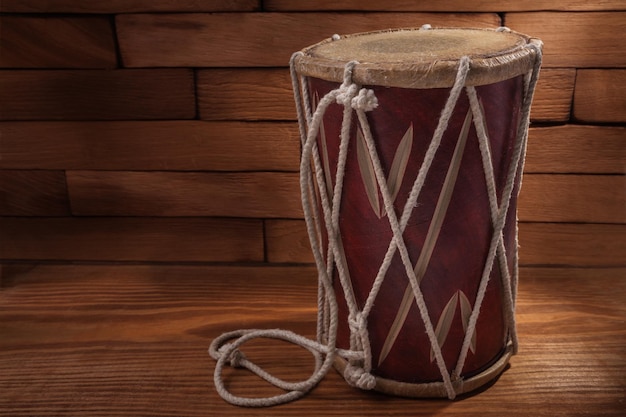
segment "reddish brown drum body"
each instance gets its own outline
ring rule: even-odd
[[[327,93],[340,87],[343,69],[348,61],[357,60],[352,79],[361,87],[373,90],[379,105],[366,115],[396,214],[400,218],[448,99],[461,56],[469,56],[471,63],[465,85],[474,85],[482,109],[495,181],[497,200],[500,205],[509,173],[520,170],[513,155],[521,125],[525,123],[521,109],[536,56],[525,47],[534,40],[516,33],[465,29],[434,29],[374,33],[325,41],[303,51],[303,55],[295,60],[295,68],[305,81],[313,109]],[[403,236],[448,373],[452,373],[456,366],[486,264],[494,228],[478,134],[472,116],[467,92],[462,90],[406,227]],[[418,385],[442,381],[442,375],[435,359],[424,324],[411,291],[405,319],[400,314],[409,282],[404,266],[396,250],[367,320],[372,361],[371,372],[379,380],[375,389],[405,395],[422,395],[406,389],[405,383]],[[339,215],[341,248],[358,308],[363,308],[393,236],[379,185],[376,181],[361,127],[355,117],[351,125]],[[463,380],[492,370],[487,380],[500,373],[510,354],[511,332],[503,286],[509,274],[516,280],[517,257],[516,202],[520,179],[517,174],[503,229],[504,256],[508,271],[502,271],[498,258],[494,261],[467,356],[459,375]],[[327,191],[331,194],[336,183],[340,140],[344,109],[343,105],[331,104],[326,110],[316,140]],[[332,278],[338,305],[337,348],[350,349],[349,313],[336,268]],[[322,232],[321,242],[322,252],[326,255],[328,236]]]
[[[492,230],[489,202],[475,129],[470,130],[450,201],[421,284],[432,322],[436,326],[446,304],[453,298],[457,298],[453,321],[442,348],[450,372],[455,364],[464,336],[459,297],[466,297],[472,307],[486,260]],[[380,105],[368,115],[383,169],[388,176],[395,159],[408,152],[408,162],[401,178],[394,179],[400,185],[394,205],[399,217],[419,170],[448,95],[449,89],[415,90],[373,87]],[[375,185],[378,207],[370,203],[366,187],[376,184],[363,178],[358,156],[357,128],[353,125],[352,140],[349,144],[339,223],[347,265],[360,309],[365,302],[392,237],[392,232],[384,212],[382,197]],[[485,109],[498,189],[503,189],[510,162],[517,126],[521,101],[522,80],[520,75],[514,79],[478,88],[478,94]],[[425,183],[404,235],[412,261],[416,263],[425,241],[464,120],[469,108],[467,98],[462,96],[457,105]],[[386,360],[374,365],[373,373],[387,378],[408,382],[426,382],[439,380],[441,376],[435,362],[430,360],[430,345],[414,301],[407,319]],[[476,329],[476,350],[467,357],[465,374],[476,373],[495,361],[503,352],[508,333],[503,318],[500,281],[501,274],[497,267],[492,272],[488,290]],[[369,319],[369,329],[373,358],[379,358],[382,346],[394,320],[408,282],[400,257],[396,252]],[[321,144],[322,136],[318,137],[318,148],[327,150],[331,182],[335,185],[335,169],[337,165],[342,112],[342,106],[334,105],[327,110],[324,124],[326,144]],[[338,347],[347,349],[349,344],[348,313],[345,302],[339,297],[340,310]],[[507,249],[515,243],[515,207],[514,200],[509,208],[509,218],[504,234]],[[311,91],[320,96],[339,86],[317,79],[311,79]],[[343,291],[335,278],[335,291],[340,295]],[[509,265],[513,266],[512,251],[508,251]]]

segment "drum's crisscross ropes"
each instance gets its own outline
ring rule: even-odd
[[[443,383],[411,384],[413,389],[427,395],[443,391],[451,399],[464,390],[461,373],[496,256],[500,266],[504,292],[503,296],[513,353],[517,348],[517,338],[515,333],[514,308],[517,279],[517,234],[513,250],[515,267],[512,277],[507,264],[502,232],[504,227],[516,177],[521,177],[526,146],[531,102],[541,63],[541,48],[532,43],[527,46],[533,49],[536,55],[534,66],[526,76],[523,102],[512,159],[505,186],[498,204],[488,139],[484,116],[473,86],[464,87],[468,96],[479,143],[488,192],[493,231],[489,251],[459,357],[452,374],[448,373],[433,327],[402,236],[414,207],[435,154],[459,96],[470,68],[470,60],[467,56],[460,60],[456,79],[399,221],[396,215],[365,113],[374,109],[378,103],[372,91],[360,87],[352,82],[352,72],[357,63],[353,61],[346,65],[342,85],[324,96],[313,112],[305,78],[299,78],[295,70],[294,61],[300,52],[293,55],[291,62],[291,72],[302,141],[301,182],[303,209],[319,279],[317,342],[285,330],[242,330],[223,334],[212,342],[209,352],[217,362],[214,375],[215,386],[220,396],[232,404],[243,406],[269,406],[291,401],[305,395],[324,377],[337,355],[349,361],[343,375],[350,384],[363,389],[374,389],[378,379],[371,374],[372,361],[366,320],[397,248],[399,252],[443,379]],[[393,234],[392,240],[362,311],[358,310],[344,258],[338,222],[346,159],[353,110],[357,115],[358,123],[363,133],[383,198],[385,208]],[[248,341],[257,337],[280,339],[297,344],[311,351],[315,358],[315,371],[308,380],[295,383],[286,382],[271,375],[245,358],[238,348]],[[335,101],[344,106],[336,179],[331,202],[324,184],[325,180],[316,140],[326,108]],[[247,398],[233,395],[224,386],[221,374],[226,363],[232,366],[245,368],[288,393],[266,398]],[[337,303],[332,283],[332,274],[335,267],[349,308],[350,350],[336,348],[337,326]],[[325,220],[328,250],[325,261],[322,251],[321,216]],[[322,213],[312,199],[317,189]]]

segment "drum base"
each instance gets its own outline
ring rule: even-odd
[[[447,398],[448,394],[444,386],[443,382],[417,383],[408,383],[375,376],[376,382],[375,391],[397,396],[419,398]],[[453,383],[456,395],[468,393],[481,387],[493,380],[503,372],[512,354],[512,347],[510,343],[505,349],[503,353],[497,361],[485,370],[473,376]],[[342,375],[347,364],[346,360],[338,356],[334,359],[334,368]]]

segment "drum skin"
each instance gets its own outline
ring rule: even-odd
[[[434,329],[444,314],[453,317],[441,347],[448,373],[456,366],[465,335],[464,322],[469,313],[465,299],[473,307],[489,249],[493,228],[486,183],[476,130],[472,123],[450,201],[420,286]],[[408,153],[406,166],[395,180],[400,184],[394,204],[396,215],[400,217],[450,92],[449,88],[412,89],[395,87],[363,86],[373,90],[378,100],[378,108],[366,113],[385,176],[390,177],[395,160]],[[388,217],[384,213],[382,195],[376,185],[364,178],[363,160],[359,161],[358,129],[355,117],[352,124],[340,210],[339,226],[345,260],[359,310],[363,307],[392,238]],[[367,321],[372,355],[372,374],[387,379],[411,383],[441,381],[442,377],[436,362],[431,355],[431,345],[414,299],[407,318],[387,356],[379,363],[380,354],[409,282],[397,250]],[[499,203],[511,162],[520,115],[524,82],[521,76],[475,88],[484,111]],[[421,253],[469,106],[468,96],[462,92],[403,235],[413,267]],[[485,370],[501,356],[509,339],[502,299],[502,273],[496,258],[476,326],[476,337],[460,375],[467,378]],[[332,103],[323,117],[323,132],[317,139],[320,156],[327,164],[326,177],[335,185],[343,107]],[[515,267],[514,248],[516,242],[516,185],[513,191],[503,235],[509,271]],[[348,309],[336,269],[333,279],[339,307],[337,348],[349,349]],[[339,83],[307,77],[313,104],[330,91],[339,87]],[[378,195],[378,206],[368,196],[367,186]]]

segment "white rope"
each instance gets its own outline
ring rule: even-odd
[[[497,200],[497,194],[489,139],[483,110],[474,87],[466,87],[472,113],[474,118],[482,160],[489,200],[492,225],[496,224],[498,220],[499,206]],[[511,288],[511,281],[503,235],[501,232],[498,238],[497,255],[499,263],[503,292],[503,308],[507,325],[509,329],[510,336],[515,351],[517,347],[517,337],[514,313],[514,303]],[[476,331],[472,327],[471,332]]]
[[[333,262],[333,259],[342,259],[337,243],[339,211],[348,144],[350,137],[351,116],[353,108],[374,109],[378,103],[371,92],[360,90],[352,81],[352,70],[357,62],[350,62],[346,67],[343,85],[322,98],[313,114],[309,116],[310,108],[305,104],[301,90],[306,91],[305,80],[296,79],[294,65],[295,54],[291,61],[291,72],[303,146],[300,171],[301,194],[308,233],[318,271],[319,284],[322,288],[318,294],[318,310],[328,309],[328,327],[325,344],[320,343],[321,337],[315,342],[289,331],[280,329],[260,330],[245,330],[226,333],[214,340],[209,349],[210,355],[217,361],[214,373],[214,381],[218,394],[225,400],[238,406],[257,407],[270,406],[292,401],[306,394],[318,383],[328,371],[337,354],[354,364],[364,361],[361,349],[342,350],[336,348],[337,306],[331,279],[333,264],[337,269],[345,294],[351,293],[351,284],[347,277],[347,268],[340,262]],[[324,260],[315,229],[314,203],[310,201],[313,194],[313,174],[319,184],[324,184],[323,173],[316,144],[316,139],[325,110],[335,100],[345,106],[342,128],[337,177],[331,205],[324,186],[318,187],[324,217],[328,235],[329,247],[328,264]],[[284,340],[305,347],[314,354],[316,365],[313,374],[305,381],[292,383],[276,378],[248,360],[238,348],[254,338],[270,338]],[[222,376],[223,367],[228,363],[232,366],[245,368],[272,384],[287,391],[283,394],[265,398],[250,398],[233,395],[225,388]],[[362,389],[373,388],[374,377],[357,370],[351,372],[347,366],[346,379]],[[365,326],[357,319],[357,325],[366,333],[361,332],[357,343],[360,347],[368,337]],[[345,296],[351,305],[356,306],[354,297]],[[311,172],[311,158],[316,172]],[[324,322],[324,313],[317,317]],[[234,338],[235,342],[225,342]],[[326,355],[322,361],[321,354]]]
[[[530,43],[529,48],[535,49],[536,57],[529,81],[524,93],[521,112],[517,127],[516,138],[506,183],[501,196],[501,203],[498,209],[498,215],[493,225],[494,228],[487,257],[473,309],[469,319],[464,341],[452,376],[458,378],[462,371],[482,304],[498,247],[506,221],[507,215],[516,178],[521,177],[523,166],[523,155],[525,151],[527,139],[531,105],[534,91],[538,76],[542,58],[541,49]],[[512,292],[509,296],[506,290],[503,299],[505,307],[513,308]],[[515,322],[509,317],[510,330],[511,334],[515,335]],[[513,354],[518,349],[517,342],[514,339]],[[512,249],[514,253],[518,251],[516,238],[515,245]],[[479,119],[482,112],[477,111]]]
[[[316,341],[282,329],[250,329],[225,333],[211,343],[209,353],[216,361],[214,380],[217,392],[224,400],[239,406],[257,407],[277,405],[300,398],[316,386],[328,371],[337,355],[348,361],[343,376],[350,385],[367,390],[376,388],[376,377],[371,374],[372,360],[367,320],[397,249],[400,255],[448,397],[452,400],[461,381],[461,374],[496,255],[500,264],[503,283],[503,301],[506,311],[506,319],[515,351],[518,346],[513,312],[517,282],[517,265],[511,277],[506,260],[503,233],[515,180],[521,177],[527,137],[530,106],[541,61],[541,49],[531,44],[537,55],[535,66],[527,78],[517,136],[506,184],[498,205],[485,119],[474,87],[466,87],[478,137],[488,191],[493,233],[485,266],[458,360],[452,374],[448,372],[413,265],[410,259],[403,235],[464,85],[470,69],[469,57],[461,58],[456,78],[400,218],[397,217],[366,114],[377,107],[378,101],[373,91],[360,87],[351,80],[356,61],[345,64],[343,84],[323,97],[312,110],[306,77],[300,77],[295,70],[295,60],[302,52],[294,54],[289,62],[300,130],[302,149],[300,172],[301,197],[307,230],[318,273],[318,317]],[[363,133],[392,233],[392,238],[363,308],[359,311],[345,259],[339,226],[339,216],[353,111],[358,117],[358,127]],[[239,348],[248,341],[256,338],[268,338],[282,340],[298,345],[310,351],[315,359],[315,369],[308,379],[298,382],[289,382],[275,377],[246,358]],[[326,110],[334,101],[344,106],[335,183],[327,192],[325,173],[320,158],[317,139]],[[285,390],[284,394],[263,398],[240,397],[229,392],[224,385],[222,372],[225,365],[246,369],[273,385]],[[350,349],[337,349],[338,308],[332,278],[336,270],[348,309],[348,323],[350,331]],[[328,248],[324,256],[320,227],[326,227]],[[517,228],[514,255],[517,262]],[[420,30],[430,30],[426,24]]]
[[[391,262],[396,249],[398,249],[417,304],[420,315],[423,322],[436,359],[437,365],[442,376],[445,388],[449,398],[455,398],[454,385],[447,370],[439,344],[411,261],[403,237],[403,233],[409,218],[415,206],[427,174],[438,149],[463,87],[469,70],[469,58],[463,57],[460,61],[456,79],[440,117],[439,122],[421,166],[404,209],[401,224],[397,219],[380,161],[377,155],[371,132],[364,113],[357,111],[360,123],[373,164],[377,181],[382,193],[386,212],[393,232],[393,236],[363,310],[363,314],[367,316],[372,308]]]

